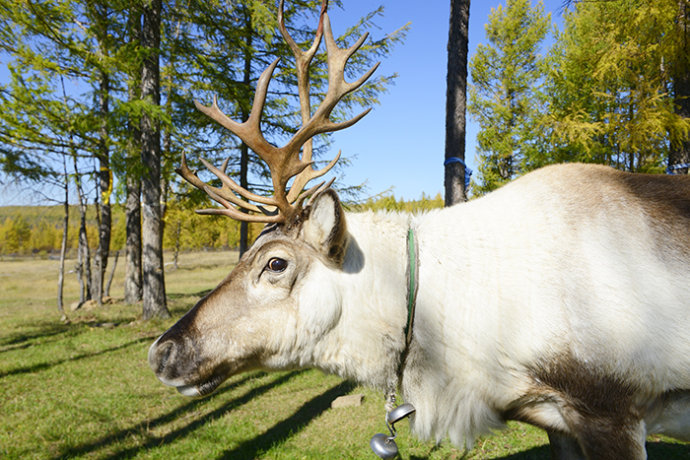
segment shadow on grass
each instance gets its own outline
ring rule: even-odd
[[[0,372],[0,378],[2,378],[13,375],[38,372],[55,366],[69,362],[79,361],[83,359],[91,358],[103,355],[124,349],[143,342],[147,342],[153,340],[157,335],[152,335],[139,338],[117,346],[90,353],[87,353],[80,355],[51,362],[41,363],[29,366],[20,367],[4,372]]]
[[[170,412],[150,420],[145,420],[133,426],[97,439],[89,443],[64,450],[56,459],[66,459],[95,452],[107,446],[121,442],[130,436],[141,433],[173,421],[179,417],[204,405],[226,393],[239,387],[250,381],[266,376],[267,372],[256,372],[222,387],[215,392],[203,398],[194,399]],[[119,452],[110,458],[120,458],[133,455],[139,450],[157,445],[162,441],[157,438],[153,438],[143,445]],[[295,376],[301,372],[293,372],[259,388],[265,391]],[[239,406],[232,400],[229,404],[234,404],[233,408]],[[223,409],[228,409],[225,405]],[[189,425],[183,429],[188,429]]]
[[[34,341],[41,341],[41,343],[46,343],[47,339],[62,335],[77,335],[83,332],[77,327],[79,323],[64,323],[57,320],[52,320],[43,319],[39,320],[24,321],[13,326],[19,332],[10,332],[6,334],[0,335],[0,352],[10,351],[14,349],[28,348]],[[0,332],[6,332],[6,330]]]
[[[551,460],[551,454],[549,445],[545,445],[529,449],[522,452],[501,457],[497,457],[497,460]]]
[[[10,335],[1,339],[0,340],[0,353],[27,348],[33,345],[35,341],[41,341],[41,344],[49,342],[48,341],[43,339],[53,338],[53,340],[59,340],[58,336],[72,332],[71,329],[68,325],[58,324],[47,324],[46,326],[34,331]]]
[[[306,371],[301,370],[288,373],[277,378],[272,381],[248,391],[243,395],[232,400],[218,409],[203,415],[188,424],[161,437],[151,437],[144,442],[134,447],[121,450],[103,458],[114,459],[130,458],[136,456],[139,452],[165,444],[186,436],[211,421],[224,415],[269,391],[273,388],[280,386]],[[220,391],[200,400],[196,400],[152,421],[145,421],[131,428],[97,441],[86,446],[82,446],[68,451],[58,458],[70,458],[76,454],[88,453],[101,448],[105,445],[120,441],[130,435],[173,420],[198,406],[202,406],[212,399],[243,384],[248,380],[258,378],[256,374],[229,385]]]
[[[241,444],[235,448],[224,452],[219,458],[225,459],[248,458],[255,458],[260,454],[283,442],[298,433],[312,421],[328,409],[335,398],[351,391],[356,386],[352,382],[344,381],[307,402],[290,417],[279,422],[262,434]]]
[[[663,442],[648,442],[646,446],[649,460],[685,460],[690,459],[690,444],[679,444]],[[525,451],[500,457],[496,457],[496,460],[551,460],[549,444],[529,449]],[[416,459],[421,460],[421,457],[410,457]]]
[[[682,444],[659,441],[654,441],[646,443],[648,458],[652,460],[656,459],[671,460],[685,460],[690,459],[690,443]]]

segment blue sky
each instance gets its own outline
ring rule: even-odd
[[[430,197],[443,192],[443,166],[445,143],[445,107],[447,44],[450,2],[446,0],[382,0],[375,2],[368,0],[344,0],[344,10],[334,9],[329,14],[336,35],[371,10],[374,3],[385,7],[384,17],[377,20],[381,35],[391,32],[410,21],[411,27],[404,44],[397,46],[377,71],[383,74],[398,73],[399,77],[388,93],[381,96],[381,104],[356,125],[335,135],[334,149],[342,149],[344,155],[352,157],[352,165],[345,171],[343,179],[348,184],[368,183],[368,194],[374,195],[392,187],[395,196],[410,200],[419,198],[423,193]],[[492,8],[504,2],[489,0],[472,0],[470,13],[469,46],[470,57],[479,43],[486,42],[484,28]],[[468,116],[466,147],[466,158],[471,169],[476,170],[475,153],[477,126]],[[552,13],[552,20],[560,25],[562,21],[561,8],[562,0],[544,0],[545,11]]]
[[[384,15],[376,20],[380,30],[372,33],[375,38],[392,32],[409,22],[411,23],[405,42],[397,46],[388,58],[383,61],[377,73],[382,74],[398,73],[399,77],[387,93],[381,96],[381,103],[356,125],[335,135],[330,158],[340,149],[353,162],[339,178],[341,183],[351,185],[367,183],[367,195],[375,195],[391,188],[396,197],[410,200],[419,198],[423,194],[434,196],[443,191],[443,174],[447,45],[450,1],[446,0],[343,0],[344,9],[334,8],[329,12],[335,35],[340,35],[345,29],[379,5],[384,5]],[[484,26],[493,7],[506,2],[497,0],[472,0],[470,15],[470,57],[479,43],[485,42]],[[0,186],[0,205],[45,203],[40,196],[27,194],[10,186]],[[466,158],[470,168],[476,171],[475,150],[477,126],[468,116]],[[562,21],[561,10],[562,0],[544,0],[545,10],[552,13],[552,20],[560,25]],[[0,78],[6,78],[4,69],[0,73]]]

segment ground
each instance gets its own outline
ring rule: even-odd
[[[13,459],[104,458],[195,458],[270,459],[375,458],[369,448],[369,440],[375,433],[385,431],[383,395],[314,370],[271,373],[255,372],[234,376],[213,394],[199,399],[186,398],[158,381],[148,367],[145,356],[152,341],[225,276],[238,257],[234,251],[183,254],[177,271],[166,265],[169,306],[173,319],[140,322],[141,305],[124,305],[121,301],[95,310],[68,312],[70,324],[61,323],[56,307],[57,260],[22,258],[0,260],[0,435],[0,458]],[[512,422],[506,431],[480,439],[466,459],[549,459],[546,434],[527,425]],[[444,442],[439,446],[410,437],[407,420],[399,423],[398,445],[403,458],[460,459],[464,452]],[[690,459],[690,445],[676,444],[666,439],[652,438],[648,446],[651,459]],[[364,393],[363,406],[335,409],[329,408],[333,399],[347,393]],[[122,299],[123,270],[121,260],[113,280],[112,297]],[[66,306],[77,299],[77,282],[74,274],[67,274]],[[69,270],[75,261],[68,261]]]

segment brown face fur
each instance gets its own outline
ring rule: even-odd
[[[316,259],[331,266],[340,266],[345,252],[346,232],[342,211],[335,192],[327,190],[322,197],[288,224],[267,227],[229,276],[153,344],[149,353],[149,363],[156,374],[164,383],[178,387],[182,393],[191,388],[202,394],[208,393],[233,374],[257,367],[264,367],[281,351],[295,346],[298,307],[295,294]],[[320,213],[328,217],[328,226],[322,228],[312,217],[312,213]]]

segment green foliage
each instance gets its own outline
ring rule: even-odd
[[[63,228],[62,206],[33,206],[31,207],[0,207],[0,255],[59,254]],[[197,215],[190,209],[173,200],[168,205],[165,218],[166,224],[163,239],[163,245],[166,250],[178,249],[185,251],[203,249],[237,248],[239,241],[239,223],[226,217]],[[125,218],[123,206],[117,205],[113,207],[112,226],[111,251],[123,250],[125,245]],[[77,206],[71,206],[67,245],[68,255],[74,255],[78,246],[78,233],[79,219]],[[89,206],[87,213],[87,234],[91,248],[95,245],[98,233],[95,207]],[[259,224],[251,224],[249,236],[251,242],[257,237],[263,227]]]
[[[677,33],[678,1],[643,2],[636,0],[625,0],[616,2],[580,2],[565,16],[565,29],[558,37],[557,45],[553,51],[548,81],[549,109],[552,127],[550,140],[556,158],[602,163],[630,171],[661,172],[667,157],[670,140],[689,137],[690,121],[674,114],[673,99],[669,93],[674,74],[668,70],[682,57],[678,55],[680,38]]]
[[[239,222],[223,216],[198,215],[193,210],[212,206],[212,204],[199,193],[188,195],[181,195],[170,200],[166,208],[163,242],[164,249],[188,251],[193,250],[238,248],[240,235]],[[41,206],[13,207],[0,207],[0,255],[18,255],[51,253],[55,254],[59,252],[62,235],[63,208],[59,206]],[[362,203],[347,205],[348,209],[354,211],[372,210],[377,211],[419,212],[443,207],[444,202],[439,193],[433,198],[423,196],[418,200],[407,201],[396,199],[392,194],[370,198]],[[113,208],[112,226],[111,251],[123,250],[125,243],[125,221],[124,208],[116,204]],[[70,254],[75,254],[78,244],[78,206],[70,206],[70,215],[67,248]],[[87,208],[87,232],[90,246],[95,245],[97,236],[97,222],[94,205]],[[253,223],[249,225],[249,242],[257,238],[263,228],[263,224]]]
[[[126,176],[138,177],[142,172],[137,149],[137,127],[144,113],[161,124],[164,161],[162,168],[166,192],[176,189],[174,169],[183,151],[190,153],[192,167],[200,155],[213,162],[229,157],[232,175],[240,174],[240,143],[232,134],[194,109],[193,97],[207,104],[215,93],[228,116],[240,121],[248,117],[258,76],[276,56],[282,59],[271,86],[262,123],[266,137],[277,144],[296,131],[301,123],[294,81],[293,57],[276,28],[277,2],[250,0],[242,2],[206,1],[178,2],[164,1],[161,43],[161,106],[141,98],[135,88],[141,77],[141,64],[147,53],[141,46],[133,24],[141,21],[141,2],[57,0],[37,3],[0,0],[0,47],[9,57],[10,81],[0,86],[0,169],[6,175],[42,186],[46,178],[62,176],[61,155],[77,158],[84,191],[91,188],[87,181],[98,179],[91,158],[102,156],[104,142],[109,150],[120,193]],[[313,39],[320,7],[318,0],[286,1],[285,21],[294,39],[303,46]],[[393,74],[376,77],[358,92],[347,97],[334,113],[334,119],[349,118],[353,112],[377,102],[377,96],[391,84]],[[352,59],[350,72],[357,74],[388,53],[404,36],[406,27],[380,38],[370,39]],[[242,171],[243,178],[254,176],[250,188],[267,194],[266,168],[255,155],[248,155],[249,171]],[[316,57],[312,74],[313,106],[325,92],[327,77],[323,52]],[[355,36],[376,28],[375,20],[384,13],[378,7],[338,39],[351,44]],[[328,135],[317,138],[316,156],[328,149]],[[108,96],[110,110],[103,114],[97,100],[102,96]],[[330,7],[341,7],[340,1],[332,1]]]
[[[378,211],[385,211],[406,212],[411,213],[418,212],[422,212],[444,207],[444,201],[441,195],[437,194],[434,198],[427,197],[423,194],[419,200],[404,201],[396,199],[394,195],[390,194],[386,194],[369,198],[362,203],[347,206],[354,211],[363,211],[367,210]]]
[[[539,143],[539,128],[541,113],[541,92],[540,83],[543,79],[543,59],[539,54],[539,48],[550,28],[550,15],[545,15],[542,2],[533,8],[528,0],[508,0],[505,7],[500,5],[491,12],[486,28],[488,44],[480,44],[469,65],[472,81],[470,86],[468,111],[479,123],[481,129],[477,138],[479,157],[479,180],[474,189],[476,194],[482,194],[494,189],[528,169],[536,154],[542,147]]]
[[[688,61],[685,32],[688,20],[680,10],[685,1],[665,0],[658,2],[627,0],[612,2],[574,2],[574,9],[565,13],[565,29],[556,35],[556,43],[544,59],[534,54],[549,25],[541,5],[531,8],[527,0],[514,0],[492,11],[487,28],[487,35],[491,45],[480,45],[471,65],[474,84],[470,90],[470,111],[480,122],[481,131],[478,136],[480,181],[476,190],[480,195],[515,176],[550,163],[567,162],[589,162],[606,164],[624,170],[642,172],[662,172],[668,161],[670,146],[690,140],[690,119],[680,115],[675,104],[689,96],[673,92],[674,82],[685,76]]]

